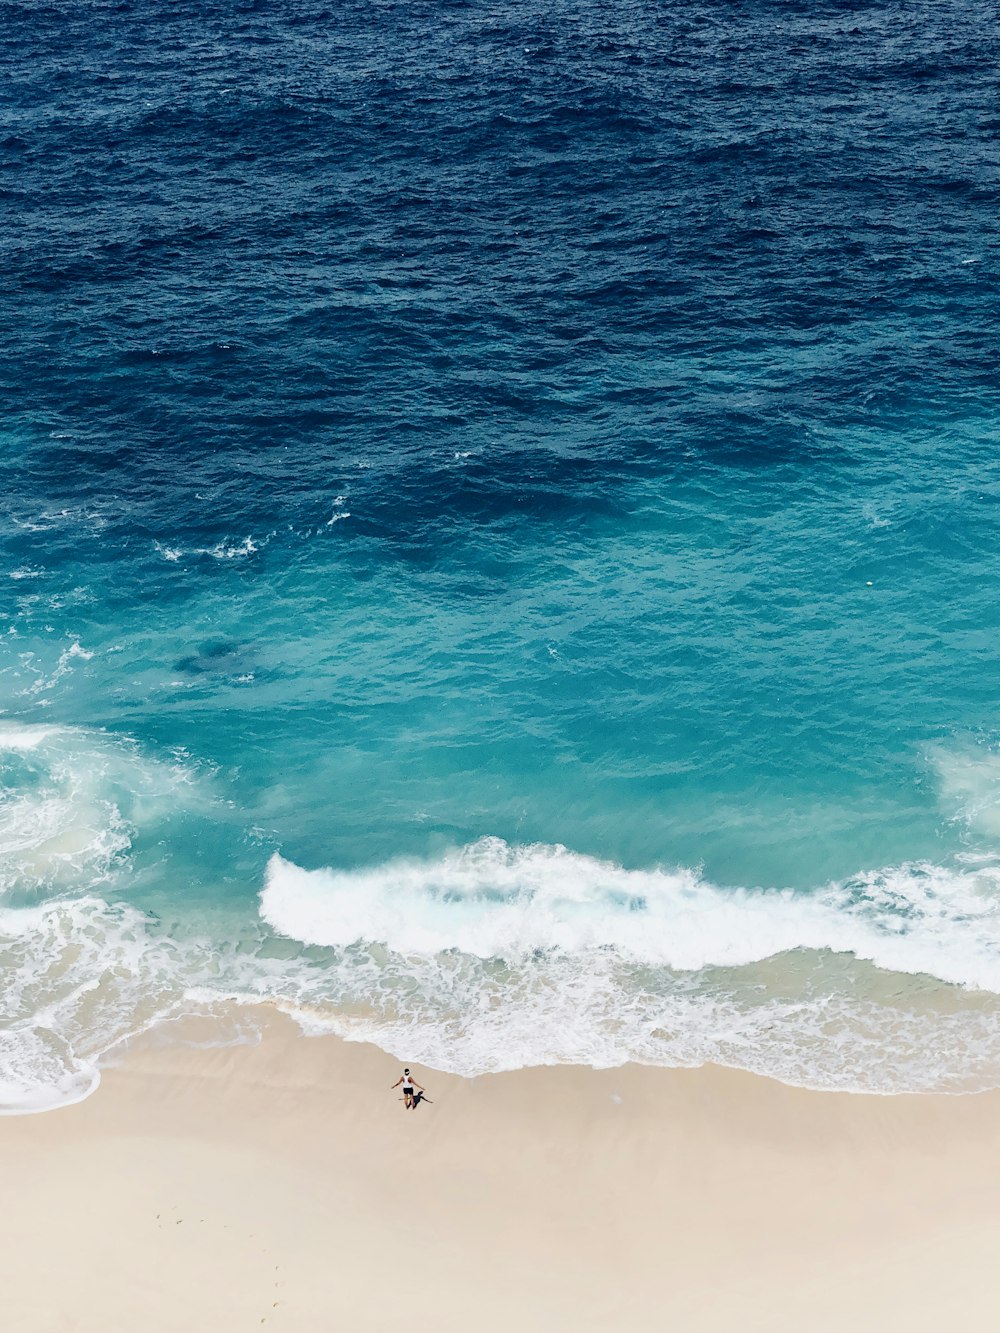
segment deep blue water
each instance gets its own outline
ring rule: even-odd
[[[1000,464],[1000,35],[985,4],[302,4],[277,4],[0,4],[0,329],[0,873],[9,1101],[30,1086],[75,1096],[108,1043],[162,1013],[235,992],[308,1005],[312,1019],[465,1072],[537,1060],[724,1060],[805,1082],[887,1087],[1000,1082],[1000,728],[1000,604],[995,595]]]

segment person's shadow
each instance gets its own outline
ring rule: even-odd
[[[423,1101],[427,1100],[429,1104],[433,1104],[426,1096],[425,1092],[421,1090],[416,1093],[413,1098],[413,1104],[412,1102],[413,1109],[417,1109]]]

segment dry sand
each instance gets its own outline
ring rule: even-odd
[[[266,1017],[261,1045],[205,1050],[147,1040],[131,1051],[87,1102],[48,1114],[1,1120],[3,1203],[1,1226],[3,1333],[361,1333],[421,1326],[439,1333],[554,1330],[804,1333],[993,1327],[995,1253],[1000,1242],[1000,1096],[880,1098],[806,1092],[731,1071],[538,1069],[468,1081],[415,1069],[434,1102],[409,1113],[390,1089],[398,1063],[373,1047],[303,1036],[281,1015]]]

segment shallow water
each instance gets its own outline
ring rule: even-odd
[[[102,1050],[158,1017],[230,996],[276,998],[314,1026],[372,1038],[401,1055],[469,1073],[542,1061],[730,1063],[809,1085],[891,1090],[1000,1084],[1000,753],[997,748],[998,257],[998,39],[992,12],[979,4],[741,6],[369,4],[322,10],[293,3],[4,6],[0,88],[5,355],[0,362],[0,937],[6,1106],[30,1109],[86,1093]]]

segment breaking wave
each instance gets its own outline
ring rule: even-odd
[[[102,1059],[128,1038],[172,1016],[264,1002],[285,1008],[306,1029],[374,1042],[398,1056],[467,1075],[563,1061],[609,1067],[631,1060],[672,1067],[718,1062],[805,1086],[883,1092],[980,1089],[1000,1083],[1000,866],[916,862],[869,872],[807,892],[714,886],[693,869],[629,869],[554,845],[513,846],[491,837],[426,860],[397,860],[361,870],[305,869],[275,853],[263,869],[259,914],[187,900],[165,920],[128,900],[143,880],[140,846],[160,847],[165,827],[212,811],[211,788],[181,755],[170,762],[152,761],[127,740],[84,728],[0,725],[0,1112],[35,1111],[81,1099],[97,1086]],[[945,795],[968,808],[970,782],[981,807],[983,776],[961,770]]]
[[[358,941],[381,943],[402,954],[432,954],[453,948],[476,957],[520,961],[538,950],[571,953],[608,948],[633,961],[683,971],[748,965],[796,949],[842,952],[897,972],[930,974],[941,980],[1000,992],[1000,866],[956,871],[924,862],[881,869],[809,893],[720,887],[704,882],[694,870],[630,870],[549,844],[514,848],[497,838],[487,838],[431,861],[400,860],[372,869],[350,871],[304,870],[276,855],[271,859],[261,900],[261,916],[277,931],[308,944],[342,946]]]

